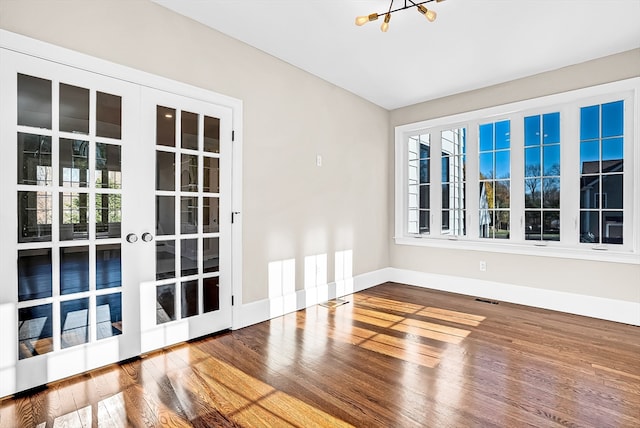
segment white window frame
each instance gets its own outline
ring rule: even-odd
[[[640,122],[637,117],[640,110],[640,77],[620,81],[523,101],[403,125],[395,127],[395,244],[410,245],[517,254],[640,264],[640,193],[635,189],[640,189]],[[620,100],[625,100],[624,181],[624,229],[623,244],[592,244],[579,242],[580,211],[579,190],[580,181],[579,156],[580,107]],[[524,120],[526,116],[546,114],[560,111],[561,123],[561,166],[560,241],[524,240]],[[502,121],[511,120],[511,169],[510,238],[505,240],[479,238],[478,201],[478,128],[481,123]],[[466,127],[466,177],[466,198],[467,236],[453,236],[441,231],[441,130]],[[431,155],[430,233],[422,235],[407,233],[407,138],[419,134],[431,134]]]

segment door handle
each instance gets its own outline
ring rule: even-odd
[[[142,234],[142,241],[147,242],[149,242],[153,240],[153,236],[151,233],[147,232],[146,232]]]
[[[133,233],[129,233],[126,237],[126,241],[129,243],[134,243],[138,241],[138,239],[137,235]]]

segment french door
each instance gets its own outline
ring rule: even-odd
[[[0,397],[182,341],[231,327],[230,222],[230,165],[231,110],[75,68],[0,49],[0,243],[1,256],[0,313]]]

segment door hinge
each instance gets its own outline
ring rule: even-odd
[[[231,223],[233,224],[235,221],[236,216],[240,214],[240,212],[232,212]]]
[[[233,307],[234,303],[234,297],[232,294],[231,299],[231,304]]]
[[[235,131],[232,130],[232,139],[231,137],[232,142],[235,141]]]

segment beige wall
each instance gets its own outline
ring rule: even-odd
[[[461,251],[397,245],[391,242],[390,258],[392,267],[446,275],[452,275],[553,290],[636,302],[640,301],[640,265],[586,261],[474,251]],[[640,76],[640,48],[616,55],[502,84],[390,111],[390,133],[395,126],[533,98],[633,77]],[[487,262],[487,272],[479,272],[479,263],[482,259]],[[392,192],[394,176],[391,170],[389,181],[389,192]],[[389,216],[392,221],[394,207],[390,206]],[[394,148],[390,147],[389,156],[393,155]],[[640,197],[636,188],[635,196]]]
[[[267,275],[269,262],[296,258],[296,287],[303,288],[304,256],[327,253],[329,282],[334,278],[334,252],[353,249],[353,275],[388,267],[388,178],[390,166],[388,155],[388,112],[326,82],[248,46],[145,0],[58,0],[54,1],[0,0],[0,28],[131,67],[198,86],[240,99],[244,102],[243,191],[243,299],[245,303],[266,298],[268,293]],[[323,155],[323,167],[315,167],[316,154]]]

